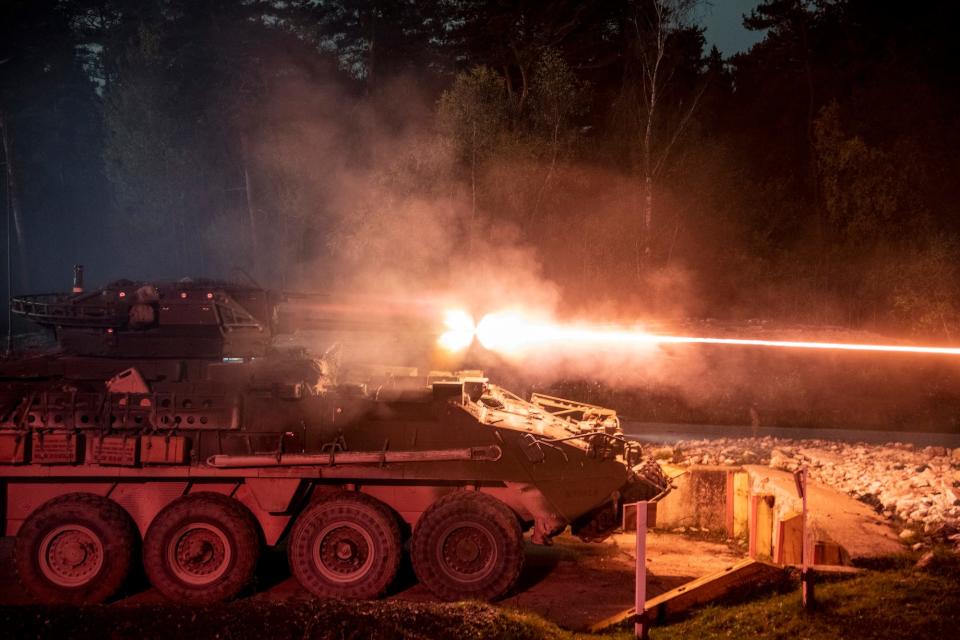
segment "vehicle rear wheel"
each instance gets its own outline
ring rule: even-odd
[[[382,594],[394,579],[397,573],[402,553],[401,535],[397,519],[387,506],[366,494],[343,491],[310,505],[297,517],[288,542],[288,555],[291,571],[303,587],[318,597],[331,597],[361,599],[375,598]]]
[[[491,496],[475,491],[459,491],[444,496],[431,505],[420,518],[413,533],[411,553],[414,570],[420,581],[437,596],[447,600],[469,599],[491,600],[503,595],[513,587],[520,574],[524,558],[523,537],[517,518],[509,508]]]
[[[162,510],[150,525],[144,540],[144,569],[151,583],[168,599],[179,602],[202,604],[216,603],[233,597],[243,589],[253,577],[260,549],[255,520],[247,509],[237,501],[223,494],[201,492],[179,498]]]
[[[81,604],[103,602],[118,590],[125,580],[131,567],[136,537],[130,516],[118,505],[105,497],[87,493],[72,493],[48,501],[29,516],[18,531],[15,543],[15,564],[20,582],[39,602]]]

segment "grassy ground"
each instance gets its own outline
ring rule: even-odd
[[[273,601],[252,598],[228,604],[199,608],[159,604],[97,606],[80,608],[24,607],[0,607],[0,636],[18,638],[152,638],[184,636],[194,640],[205,638],[230,638],[403,639],[454,638],[458,640],[555,638],[565,640],[588,637],[566,631],[536,616],[476,603],[339,602],[296,599]],[[818,609],[811,613],[801,612],[798,589],[703,608],[681,621],[652,628],[652,640],[688,638],[897,638],[949,638],[960,626],[960,559],[942,553],[927,570],[918,570],[905,561],[851,579],[817,584]],[[626,628],[601,638],[623,640],[633,636]]]
[[[106,606],[75,608],[29,607],[5,607],[0,610],[0,637],[21,638],[182,638],[192,640],[211,638],[231,639],[300,638],[331,640],[456,638],[460,640],[485,640],[489,638],[514,638],[521,640],[570,636],[554,625],[535,616],[516,613],[477,603],[456,603],[350,602],[291,599],[283,601],[244,600],[222,605],[195,608],[163,604]]]
[[[900,640],[918,638],[943,639],[955,636],[960,624],[960,558],[941,552],[926,570],[913,569],[911,560],[892,561],[888,568],[841,581],[824,582],[816,586],[817,609],[807,614],[801,610],[799,589],[791,589],[788,593],[769,595],[738,604],[716,605],[701,609],[685,620],[653,629],[650,635],[653,640],[665,640],[685,638],[743,638],[868,639],[895,638]]]

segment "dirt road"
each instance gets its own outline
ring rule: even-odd
[[[569,535],[559,536],[552,547],[528,545],[527,562],[513,595],[497,603],[502,606],[535,612],[567,628],[580,629],[632,606],[635,562],[633,534],[619,534],[600,544],[586,544]],[[721,570],[743,556],[743,552],[724,543],[691,539],[675,534],[654,532],[648,535],[648,597],[656,595],[697,577]],[[270,601],[309,597],[288,573],[282,552],[271,552],[263,559],[257,580],[245,598]],[[32,601],[17,584],[12,561],[12,539],[3,537],[0,541],[0,604],[28,604]],[[405,567],[388,598],[411,601],[433,600],[431,594],[416,582],[409,567]],[[133,579],[129,588],[111,606],[122,607],[130,604],[160,602],[163,597],[141,579]]]

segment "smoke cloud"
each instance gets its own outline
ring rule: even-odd
[[[435,345],[444,309],[463,308],[479,320],[485,313],[513,309],[544,320],[593,324],[605,322],[654,331],[723,336],[722,323],[690,323],[723,291],[702,292],[697,274],[704,265],[669,257],[697,255],[696,234],[681,233],[681,225],[692,223],[681,203],[662,193],[663,232],[658,240],[669,259],[656,270],[649,267],[639,242],[638,193],[636,182],[616,173],[563,160],[548,168],[545,158],[513,153],[483,165],[476,193],[450,140],[437,131],[435,92],[422,90],[414,77],[396,78],[372,97],[357,95],[319,74],[288,74],[258,110],[246,115],[250,158],[256,173],[253,214],[260,256],[272,257],[257,270],[288,289],[325,292],[346,298],[405,303],[419,320],[410,323],[368,304],[352,319],[382,321],[379,329],[326,334],[310,347],[319,348],[334,340],[345,343],[358,360],[370,363],[450,368],[479,367],[521,392],[534,388],[613,405],[632,416],[651,420],[797,424],[812,419],[831,425],[854,414],[873,425],[904,409],[866,400],[875,378],[900,367],[895,359],[766,353],[756,349],[687,346],[609,347],[556,345],[513,358],[475,346],[460,358],[441,357]],[[942,378],[944,364],[913,360],[906,380]],[[702,232],[725,250],[733,250],[722,230],[705,223]],[[745,327],[754,336],[787,337],[784,333],[758,325]],[[826,338],[877,342],[874,336],[847,332]],[[793,337],[823,340],[822,331],[804,330]],[[717,247],[703,244],[705,257]]]

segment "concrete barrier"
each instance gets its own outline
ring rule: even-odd
[[[657,504],[656,525],[658,529],[684,529],[724,534],[728,537],[747,541],[751,557],[784,565],[799,564],[802,545],[802,529],[799,518],[801,503],[791,474],[759,465],[739,467],[707,466],[679,467],[663,465],[675,488]],[[811,484],[809,532],[813,538],[814,562],[820,565],[850,565],[853,558],[894,553],[903,549],[891,527],[880,519],[865,505],[829,487]]]

